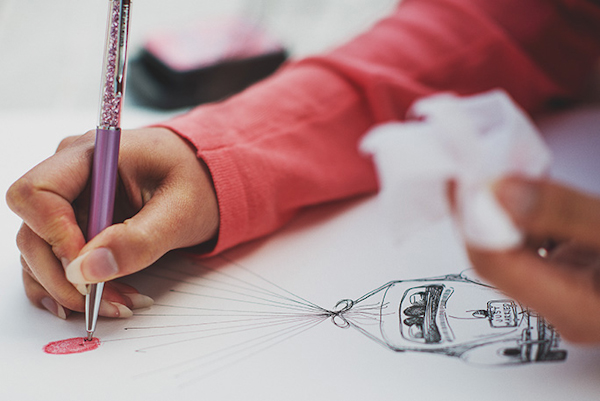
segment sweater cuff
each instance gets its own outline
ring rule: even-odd
[[[242,183],[235,164],[225,148],[220,148],[207,150],[202,148],[198,138],[185,134],[194,130],[189,129],[187,120],[180,117],[154,125],[169,129],[188,141],[195,147],[197,156],[206,164],[211,175],[217,198],[219,211],[219,230],[214,247],[203,255],[208,256],[215,255],[238,244],[239,238],[243,237],[244,228],[248,219],[247,210],[239,205],[246,204]],[[208,242],[215,243],[214,238]],[[197,125],[193,129],[198,130]]]

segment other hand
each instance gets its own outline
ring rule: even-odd
[[[485,279],[510,296],[532,308],[543,316],[568,340],[580,343],[600,343],[600,199],[548,181],[532,181],[512,177],[500,181],[495,188],[497,198],[515,222],[529,238],[529,243],[534,245],[504,252],[494,252],[468,247],[469,256],[477,272]],[[556,240],[559,245],[542,256],[538,252],[539,246],[547,237]]]

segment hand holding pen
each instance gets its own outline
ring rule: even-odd
[[[74,311],[83,312],[87,284],[106,282],[101,301],[97,308],[99,316],[112,317],[129,317],[132,309],[149,306],[153,301],[128,285],[112,280],[142,270],[172,249],[193,246],[209,241],[217,235],[219,217],[216,197],[208,169],[197,157],[194,148],[171,130],[156,127],[121,132],[114,218],[104,217],[108,224],[117,223],[93,235],[88,235],[89,242],[83,233],[91,220],[89,182],[92,175],[92,162],[97,133],[93,130],[79,137],[69,137],[62,141],[55,155],[40,163],[12,185],[7,193],[7,205],[24,220],[17,236],[17,243],[20,251],[25,291],[31,302],[64,319]],[[118,115],[113,112],[115,106],[121,107],[123,75],[115,72],[115,83],[102,99],[100,128],[118,128]]]
[[[211,240],[217,234],[219,217],[216,197],[208,170],[198,159],[193,148],[176,134],[166,128],[145,128],[133,130],[123,130],[121,138],[119,173],[114,213],[116,223],[101,232],[87,243],[82,228],[87,226],[89,202],[89,184],[96,131],[63,140],[56,154],[37,165],[11,186],[7,196],[8,205],[24,220],[16,239],[20,251],[25,292],[32,303],[64,319],[73,311],[84,312],[84,297],[75,287],[85,290],[85,284],[105,282],[99,316],[115,318],[130,317],[133,310],[151,305],[152,300],[132,287],[113,280],[144,269],[172,249],[192,246]],[[67,281],[65,269],[74,282]]]

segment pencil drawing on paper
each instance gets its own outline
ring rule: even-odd
[[[566,360],[567,352],[559,348],[560,337],[541,316],[504,296],[493,288],[463,274],[452,274],[430,278],[391,281],[356,299],[343,299],[330,309],[322,307],[289,291],[231,260],[220,257],[221,263],[216,266],[185,258],[142,273],[153,287],[162,284],[165,292],[152,307],[137,312],[117,338],[113,336],[103,338],[104,347],[114,342],[132,340],[137,352],[150,356],[163,353],[174,365],[153,369],[148,375],[170,373],[182,383],[192,383],[301,334],[327,321],[342,329],[355,330],[391,351],[429,353],[457,358],[469,364],[494,365],[515,365],[539,362]]]
[[[375,341],[395,351],[425,352],[457,357],[469,363],[491,365],[519,364],[548,361],[561,361],[566,359],[566,351],[559,349],[560,338],[553,328],[539,315],[502,295],[493,288],[471,279],[462,274],[451,274],[440,277],[390,282],[356,300],[343,300],[337,305],[343,305],[340,314],[334,317],[334,323],[341,327],[353,327]],[[352,310],[365,302],[376,309],[376,325],[360,324],[360,316],[354,318]]]

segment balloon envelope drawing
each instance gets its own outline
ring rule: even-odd
[[[457,357],[468,363],[488,365],[506,365],[550,361],[561,361],[566,359],[567,353],[559,348],[560,336],[543,318],[533,311],[506,297],[490,286],[469,278],[463,273],[423,279],[390,282],[370,292],[356,300],[343,300],[338,303],[338,310],[333,317],[335,325],[346,328],[353,327],[375,341],[395,351],[425,352]],[[353,313],[354,309],[365,309],[362,305],[369,305],[370,318],[364,313]]]

